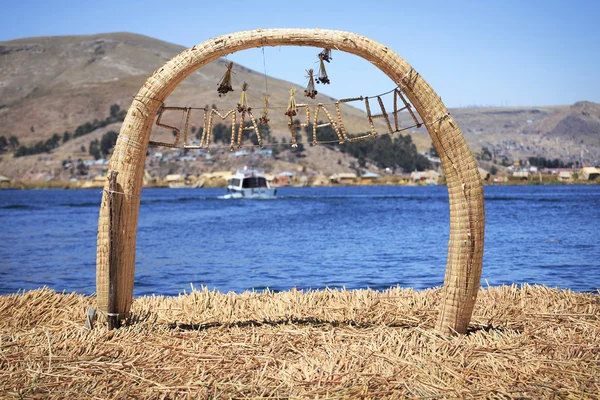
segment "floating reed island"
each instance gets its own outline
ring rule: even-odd
[[[441,294],[439,289],[419,291],[395,288],[380,292],[372,290],[323,290],[224,294],[204,289],[175,297],[138,297],[133,303],[131,319],[122,328],[110,331],[102,324],[91,330],[84,328],[86,310],[95,304],[95,298],[76,294],[59,294],[47,288],[0,297],[0,398],[154,398],[159,399],[212,398],[482,398],[598,398],[600,394],[600,295],[525,285],[481,289],[467,335],[441,337],[434,330]]]

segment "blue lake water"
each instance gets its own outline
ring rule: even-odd
[[[144,189],[142,193],[137,243],[135,295],[156,294],[173,295],[203,285],[223,292],[270,288],[276,290],[334,287],[383,289],[396,285],[420,289],[443,285],[449,230],[449,207],[446,187],[327,187],[322,188],[280,188],[277,200],[221,200],[224,189]],[[534,283],[580,291],[594,291],[600,288],[600,185],[592,186],[517,186],[485,187],[487,222],[482,281],[483,285]],[[96,236],[101,190],[0,190],[0,295],[46,286],[56,290],[89,294],[95,292],[95,264]]]

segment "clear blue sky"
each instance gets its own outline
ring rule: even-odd
[[[357,1],[353,0],[300,2],[268,1],[140,1],[22,0],[3,3],[0,41],[36,36],[91,34],[121,31],[134,32],[189,47],[215,36],[248,29],[297,27],[347,30],[358,33],[385,44],[404,58],[433,86],[448,107],[503,105],[514,106],[570,104],[582,100],[600,102],[600,1],[507,0],[503,1]],[[336,53],[328,69],[332,84],[323,91],[337,98],[360,95],[373,95],[393,88],[393,83],[370,64],[356,57]],[[315,62],[318,49],[278,48],[265,49],[266,70],[269,75],[303,84],[305,68],[319,68]],[[263,72],[263,55],[259,48],[228,56],[232,60],[259,71]]]

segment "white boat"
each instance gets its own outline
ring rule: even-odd
[[[276,196],[277,189],[271,188],[264,175],[264,171],[252,169],[243,169],[237,171],[235,175],[230,180],[227,188],[229,193],[222,198],[229,199],[274,199]]]

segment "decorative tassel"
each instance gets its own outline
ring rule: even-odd
[[[315,89],[313,73],[314,73],[313,69],[310,69],[306,71],[308,74],[307,78],[308,76],[309,81],[306,89],[304,92],[305,96],[314,99],[318,92]]]
[[[320,67],[319,66],[318,76],[316,80],[317,83],[324,84],[329,84],[330,82],[329,78],[328,78],[324,63],[324,61],[330,62],[329,61],[331,58],[323,53],[319,53]]]
[[[322,52],[318,55],[320,59],[329,63],[331,60],[332,59],[331,54],[331,49],[325,48],[324,48]]]
[[[218,85],[218,89],[217,90],[219,94],[219,98],[227,94],[228,92],[233,91],[233,89],[231,85],[231,78],[232,72],[233,62],[229,62],[228,64],[227,62],[227,70]]]
[[[290,90],[290,97],[287,110],[286,109],[285,115],[292,117],[297,115],[297,107],[294,95],[295,95],[295,89],[293,88],[291,89]]]
[[[246,92],[249,87],[248,83],[244,82],[242,85],[242,90],[241,94],[240,101],[237,105],[237,109],[239,113],[246,111],[250,113],[251,109],[248,105]]]
[[[263,102],[264,104],[262,116],[259,119],[259,123],[264,125],[268,124],[269,120],[268,115],[268,110],[269,98],[268,96],[264,96],[263,98]]]

